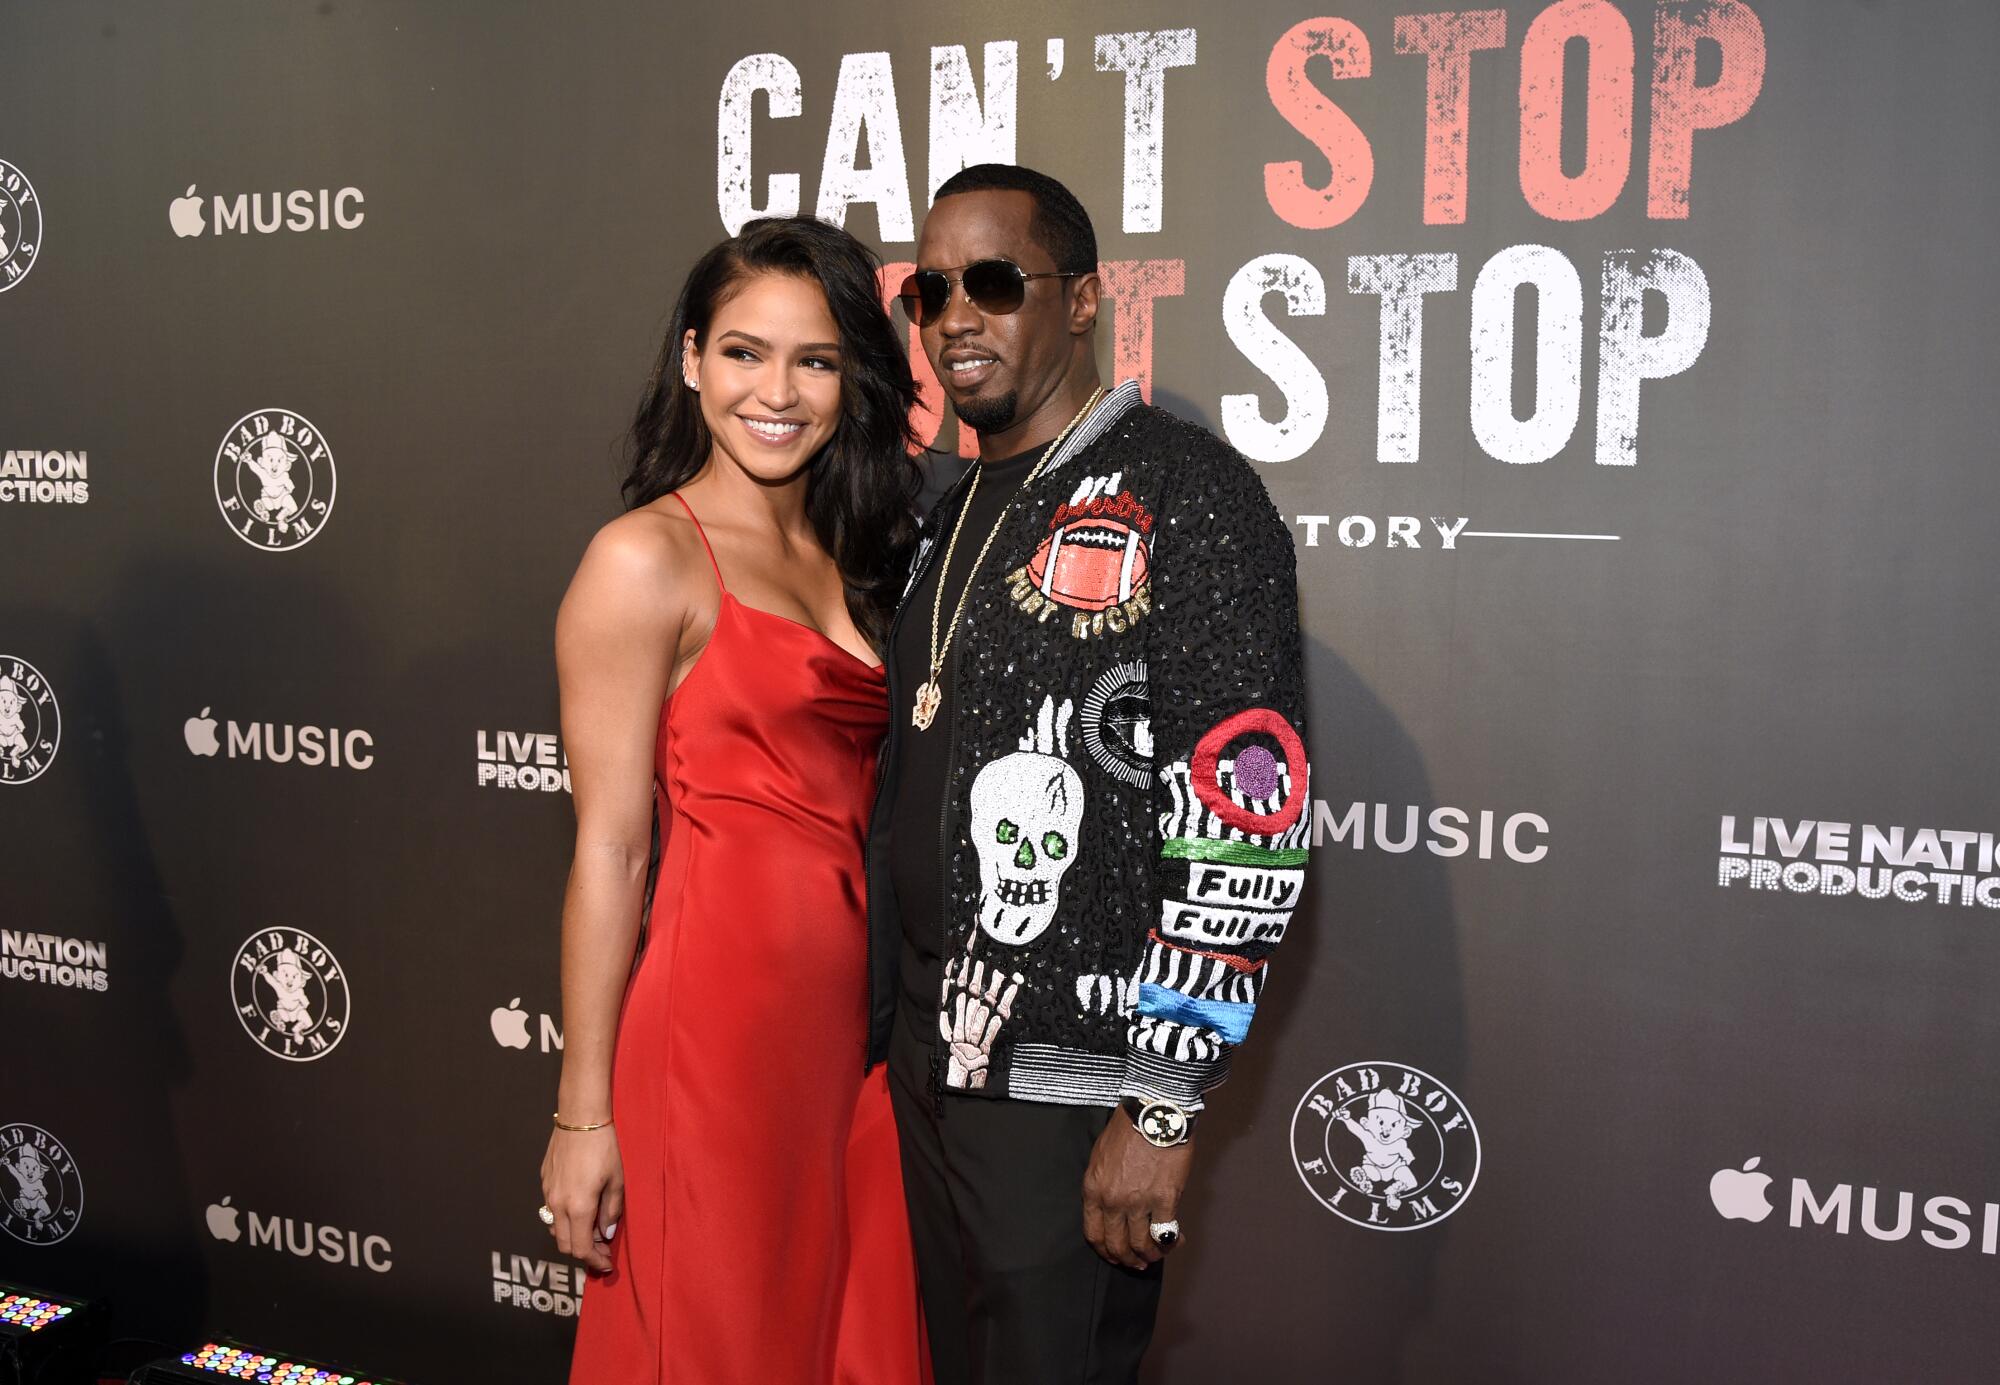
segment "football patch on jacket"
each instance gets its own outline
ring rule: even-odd
[[[1083,478],[1070,500],[1056,508],[1048,532],[1025,564],[1008,575],[1009,595],[1017,607],[1040,623],[1067,615],[1069,632],[1078,639],[1126,632],[1150,610],[1151,544],[1155,517],[1129,490],[1118,489],[1119,475]]]

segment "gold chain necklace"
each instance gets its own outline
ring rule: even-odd
[[[1084,419],[1104,392],[1100,385],[1051,443],[1002,508],[970,568],[949,625],[944,630],[942,646],[939,637],[943,589],[966,515],[970,512],[982,474],[976,470],[973,483],[955,522],[940,569],[931,620],[929,679],[916,690],[911,723],[919,730],[929,729],[944,699],[939,678],[973,582],[1016,498],[1038,478],[1047,462],[1054,457],[1069,433]]]

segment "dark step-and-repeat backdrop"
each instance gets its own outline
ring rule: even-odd
[[[1991,1380],[2000,1269],[2000,865],[1996,865],[1993,402],[1997,8],[1977,0],[1559,0],[1428,11],[1404,0],[881,4],[8,2],[0,11],[0,1277],[115,1299],[121,1333],[186,1343],[214,1330],[433,1382],[559,1380],[588,1289],[537,1224],[538,1168],[560,1055],[557,925],[572,826],[550,651],[554,607],[590,533],[616,512],[620,436],[691,258],[755,214],[816,211],[907,263],[933,188],[967,162],[1013,159],[1064,178],[1096,217],[1111,307],[1102,363],[1253,458],[1294,533],[1312,680],[1313,896],[1201,1145],[1151,1381],[1779,1382]],[[1366,1179],[1346,1117],[1381,1087],[1407,1100],[1414,1190]],[[960,466],[960,438],[923,366],[935,465]]]

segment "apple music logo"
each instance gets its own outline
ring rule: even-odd
[[[1977,1215],[1972,1202],[1950,1195],[1931,1196],[1922,1203],[1923,1226],[1917,1227],[1917,1197],[1907,1190],[1885,1195],[1872,1186],[1862,1187],[1858,1201],[1852,1184],[1837,1183],[1822,1197],[1805,1178],[1791,1179],[1788,1226],[1801,1230],[1809,1220],[1814,1226],[1831,1226],[1834,1234],[1847,1236],[1856,1220],[1867,1237],[1881,1241],[1904,1241],[1915,1228],[1924,1243],[1939,1249],[1960,1249],[1972,1244],[1975,1217],[1980,1230],[1979,1249],[1985,1255],[2000,1253],[2000,1203],[1987,1201]],[[1724,1168],[1710,1177],[1709,1195],[1716,1212],[1726,1220],[1762,1223],[1776,1210],[1767,1195],[1773,1176],[1757,1171],[1761,1158],[1751,1157],[1738,1168]],[[1894,1223],[1884,1227],[1883,1205],[1894,1201]]]
[[[1765,1193],[1772,1181],[1771,1175],[1755,1172],[1761,1160],[1753,1156],[1740,1170],[1724,1169],[1714,1174],[1710,1182],[1710,1196],[1716,1211],[1726,1219],[1761,1223],[1774,1210]]]
[[[234,1244],[244,1240],[243,1217],[247,1216],[249,1246],[267,1248],[296,1256],[385,1273],[393,1268],[391,1243],[384,1237],[286,1217],[268,1216],[232,1206],[233,1197],[225,1196],[205,1209],[207,1232],[218,1242]]]
[[[169,224],[177,238],[194,238],[210,231],[218,236],[226,232],[271,234],[281,230],[297,232],[356,229],[363,224],[365,195],[355,187],[306,189],[283,192],[243,194],[227,199],[220,194],[207,198],[213,226],[204,220],[204,199],[197,194],[197,186],[191,183],[182,195],[169,201]]]
[[[183,740],[190,753],[201,758],[213,758],[226,751],[226,759],[246,758],[274,763],[296,763],[302,766],[367,770],[375,763],[373,736],[364,730],[270,722],[228,723],[226,741],[216,733],[220,721],[211,715],[212,707],[204,706],[198,715],[183,722]]]
[[[495,1007],[489,1014],[489,1027],[492,1038],[500,1047],[522,1051],[537,1043],[529,1034],[530,1019],[538,1020],[537,1033],[540,1051],[544,1053],[563,1050],[563,1035],[554,1017],[545,1013],[534,1015],[520,1008],[520,997],[514,997],[503,1007]]]

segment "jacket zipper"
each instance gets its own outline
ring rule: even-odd
[[[879,820],[889,783],[889,775],[884,772],[895,760],[902,733],[896,701],[894,654],[896,638],[909,607],[909,601],[899,601],[886,641],[887,677],[891,698],[889,730],[878,766],[877,784],[869,831],[863,838],[863,878],[872,899],[873,885],[871,850],[874,825]],[[875,942],[873,926],[866,933],[864,957],[871,993],[869,1012],[870,1035],[864,1036],[864,1071],[869,1065],[874,1011],[873,996]],[[940,561],[941,547],[934,540],[925,558],[926,570],[918,572],[908,584],[911,595],[921,586],[929,564]],[[965,480],[963,475],[939,502],[940,509]],[[932,1061],[932,1084],[934,1091],[939,1089],[939,1067]],[[939,580],[943,582],[945,574],[940,571]]]
[[[950,709],[945,762],[945,794],[940,806],[939,831],[939,897],[938,936],[941,977],[947,976],[950,957],[950,827],[957,740],[957,661],[953,657],[948,675],[950,686],[947,698]],[[934,1116],[941,1120],[945,1114],[944,1098],[948,1040],[941,1027],[933,1048],[930,1075]],[[945,1012],[942,986],[937,1002],[940,1016]],[[940,584],[948,579],[948,572],[939,571]]]
[[[946,974],[950,953],[950,827],[957,744],[957,714],[958,662],[956,657],[948,657],[948,669],[939,671],[950,681],[944,700],[948,724],[944,775],[945,793],[940,805],[939,824],[939,880],[938,953],[941,978]],[[941,1120],[945,1117],[945,1083],[949,1042],[941,1027],[932,1049],[929,1078],[934,1118]],[[942,985],[935,1002],[937,1015],[942,1016],[945,1010]],[[949,581],[949,568],[940,566],[937,579],[941,587]],[[975,459],[974,467],[983,464]]]
[[[898,740],[894,659],[895,641],[905,609],[899,603],[885,641],[885,685],[890,697],[890,719],[884,746],[878,758],[877,785],[868,825],[862,841],[864,894],[871,906],[875,889],[872,862],[872,838],[883,807],[888,785],[888,768],[895,763]],[[876,1008],[873,990],[875,982],[875,932],[871,915],[865,934],[864,965],[869,988],[868,1020],[863,1037],[863,1073],[870,1067]]]
[[[946,967],[950,952],[950,824],[953,801],[952,782],[956,767],[958,663],[955,657],[949,660],[949,687],[944,700],[949,721],[945,767],[946,796],[940,806],[939,833],[939,911],[938,934],[940,969]],[[933,1047],[929,1077],[934,1117],[944,1119],[948,1044],[941,1027],[938,1043]],[[942,986],[934,1010],[941,1018],[945,1012]],[[950,573],[941,566],[937,574],[940,586],[948,581]],[[911,584],[912,594],[922,585],[925,573],[920,573]],[[955,492],[972,473],[970,469],[952,486]],[[935,513],[941,522],[945,502],[941,500]],[[943,545],[932,542],[933,555],[941,554]],[[882,787],[878,777],[877,809],[879,813]],[[894,623],[899,625],[905,609],[900,606]],[[1101,411],[1104,399],[1090,413]],[[893,726],[890,735],[893,741],[898,733]],[[1036,483],[1046,483],[1047,472]],[[870,934],[871,972],[873,938]],[[975,459],[973,467],[983,464]]]
[[[940,809],[939,854],[939,954],[941,973],[950,960],[950,819],[955,796],[953,781],[956,766],[958,690],[958,660],[954,655],[949,661],[949,687],[946,694],[949,722],[945,768],[946,793]],[[945,1080],[947,1069],[947,1044],[940,1024],[939,1044],[933,1050],[930,1079],[935,1117],[942,1120],[945,1114]],[[938,1001],[940,1019],[946,1013],[942,987]],[[1015,517],[1010,498],[1002,523]],[[938,575],[940,586],[949,580],[950,572],[941,569]],[[1015,498],[1026,495],[1025,487]],[[976,574],[968,572],[968,581]]]

